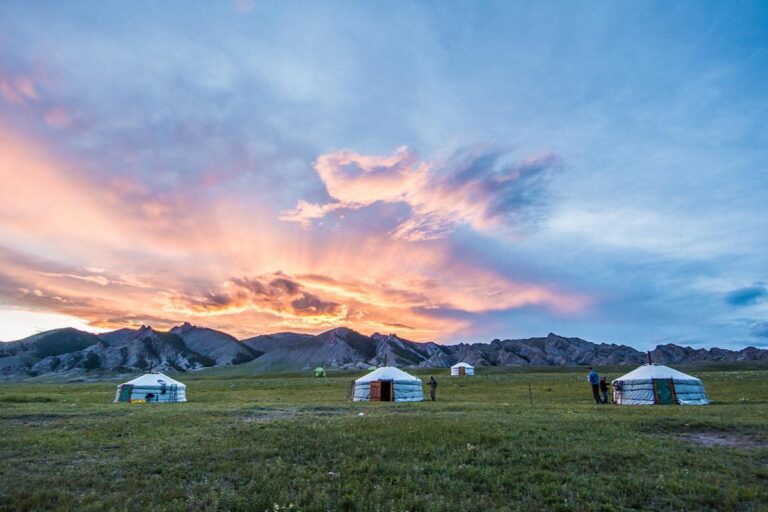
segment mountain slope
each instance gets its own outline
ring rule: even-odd
[[[136,330],[124,329],[99,336],[99,343],[85,349],[42,359],[31,368],[31,372],[36,374],[54,371],[65,371],[77,369],[89,370],[100,369],[125,371],[166,370],[185,371],[215,365],[214,360],[189,349],[181,337],[173,333],[156,331],[150,327],[144,326]]]
[[[0,343],[0,374],[12,374],[26,371],[45,358],[54,357],[72,352],[79,351],[98,344],[100,340],[98,336],[72,328],[63,328],[44,332],[16,341]]]
[[[478,366],[545,365],[640,365],[647,361],[647,354],[625,345],[594,343],[579,338],[565,337],[552,333],[545,337],[511,340],[494,340],[490,343],[461,344],[444,346],[433,343],[416,343],[401,338],[394,334],[384,335],[376,333],[369,338],[347,328],[336,328],[316,336],[288,333],[253,337],[242,342],[264,354],[248,364],[255,371],[295,371],[320,366],[332,368],[365,368],[371,365],[380,366],[386,363],[401,367],[447,367],[462,361]],[[768,359],[768,351],[751,347],[738,351],[720,349],[700,350],[672,345],[663,345],[651,352],[653,361],[664,364],[677,364],[683,362],[734,361]]]
[[[180,337],[188,349],[213,360],[217,366],[244,363],[252,360],[262,353],[257,351],[242,343],[232,336],[223,332],[207,328],[195,326],[186,322],[182,325],[173,327],[169,332]]]
[[[500,340],[484,343],[445,345],[412,342],[393,334],[374,334],[369,337],[344,327],[332,329],[317,335],[284,333],[257,336],[239,341],[226,333],[185,323],[164,333],[143,325],[140,329],[123,329],[96,335],[68,328],[44,332],[21,340],[0,344],[0,376],[16,378],[53,372],[82,372],[90,370],[136,372],[150,369],[187,371],[210,366],[240,365],[243,371],[252,373],[305,370],[320,366],[329,368],[360,369],[387,364],[400,367],[439,368],[463,361],[476,366],[546,365],[638,365],[647,361],[647,354],[625,345],[594,343],[578,338],[564,337],[551,333],[545,337]],[[654,362],[666,364],[768,360],[768,351],[751,347],[736,351],[714,348],[706,350],[669,344],[657,346],[650,354]]]
[[[347,328],[337,328],[315,336],[290,333],[260,336],[243,340],[243,344],[264,354],[248,364],[258,371],[287,371],[305,369],[321,366],[345,368],[352,367],[367,367],[366,361],[375,356],[375,349],[369,338]]]

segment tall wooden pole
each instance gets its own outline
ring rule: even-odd
[[[533,402],[532,399],[532,391],[531,384],[529,381],[528,385],[529,391],[529,402],[531,406]]]

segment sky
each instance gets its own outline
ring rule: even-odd
[[[138,1],[34,2],[7,0],[0,4],[0,340],[8,341],[56,327],[71,326],[95,332],[147,324],[163,330],[185,321],[224,330],[240,337],[279,331],[320,332],[343,324],[364,333],[395,333],[410,340],[455,343],[559,334],[647,349],[664,343],[727,348],[768,347],[768,2],[396,2]]]

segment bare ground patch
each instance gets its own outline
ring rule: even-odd
[[[241,420],[247,423],[259,423],[296,418],[298,411],[294,409],[261,409],[258,410],[242,412],[238,414]]]
[[[289,420],[301,417],[308,417],[331,416],[354,412],[349,409],[339,408],[317,408],[312,407],[308,408],[262,408],[240,411],[237,415],[243,421],[247,423],[260,423],[283,420]]]
[[[672,436],[679,440],[709,447],[716,446],[720,446],[747,450],[764,448],[768,448],[768,440],[757,438],[749,434],[741,432],[721,432],[706,431],[702,432],[690,432]]]

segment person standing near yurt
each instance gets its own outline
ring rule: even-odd
[[[429,379],[428,383],[430,387],[430,393],[431,399],[432,401],[436,401],[436,388],[438,384],[437,380],[433,377],[435,376],[430,376],[430,381]]]
[[[602,403],[607,405],[608,401],[608,397],[609,385],[608,385],[606,377],[601,377],[600,380],[600,391],[602,395]]]
[[[588,367],[590,371],[587,377],[592,389],[594,399],[597,404],[601,404],[602,402],[599,391],[600,391],[600,379],[598,374],[592,367]]]

